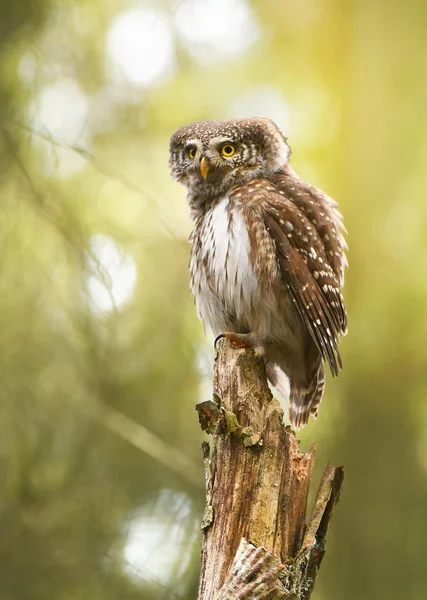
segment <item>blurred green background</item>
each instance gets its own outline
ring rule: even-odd
[[[261,115],[271,117],[289,135],[295,170],[338,200],[348,229],[350,250],[345,292],[349,315],[349,335],[341,343],[345,368],[338,380],[329,379],[319,421],[311,423],[301,434],[304,449],[317,440],[316,482],[327,460],[346,466],[346,486],[331,529],[314,600],[424,600],[427,596],[427,205],[427,5],[425,1],[251,0],[60,0],[2,0],[0,8],[0,600],[194,599],[198,581],[201,517],[204,499],[199,430],[194,404],[210,396],[211,342],[206,342],[188,289],[189,221],[184,189],[171,181],[168,172],[168,138],[177,127],[195,120]]]

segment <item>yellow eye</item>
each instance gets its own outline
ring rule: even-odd
[[[197,148],[195,146],[191,146],[188,150],[188,155],[190,159],[194,159],[196,155],[197,151]]]
[[[226,157],[230,157],[234,155],[235,151],[235,146],[229,143],[225,143],[221,148],[221,154]]]

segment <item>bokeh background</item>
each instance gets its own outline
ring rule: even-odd
[[[427,117],[427,5],[425,1],[317,0],[5,0],[0,1],[0,600],[189,600],[195,598],[198,580],[201,518],[204,499],[199,430],[194,404],[209,398],[213,351],[197,320],[188,288],[188,236],[191,227],[183,189],[168,178],[168,138],[177,127],[195,120],[262,115],[274,119],[290,138],[295,170],[339,201],[349,232],[350,251],[345,293],[349,315],[349,334],[341,343],[345,368],[338,380],[329,379],[319,421],[310,424],[301,435],[304,449],[315,439],[318,445],[315,482],[327,460],[346,466],[346,486],[329,534],[327,553],[313,598],[317,600],[424,600],[427,596]]]

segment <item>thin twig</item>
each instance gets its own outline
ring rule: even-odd
[[[117,410],[99,401],[91,403],[90,407],[85,410],[90,416],[133,446],[178,475],[193,485],[199,488],[203,486],[204,476],[200,466],[180,450],[162,439],[142,425],[136,422]]]
[[[167,222],[167,215],[161,208],[155,198],[148,193],[126,175],[109,166],[103,164],[87,149],[75,144],[64,144],[52,136],[49,132],[47,133],[35,129],[26,124],[14,121],[9,124],[23,129],[32,135],[50,143],[52,145],[62,149],[69,150],[83,157],[92,167],[105,176],[110,179],[116,180],[129,190],[142,196],[150,203],[160,221],[167,232],[174,240],[180,241]]]

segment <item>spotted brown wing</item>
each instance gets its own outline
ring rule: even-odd
[[[299,313],[319,351],[324,359],[329,363],[332,374],[337,375],[342,363],[338,348],[338,335],[346,331],[347,320],[338,277],[328,260],[325,246],[314,225],[299,207],[284,195],[272,194],[263,204],[264,222],[275,244],[283,284],[288,290]]]

